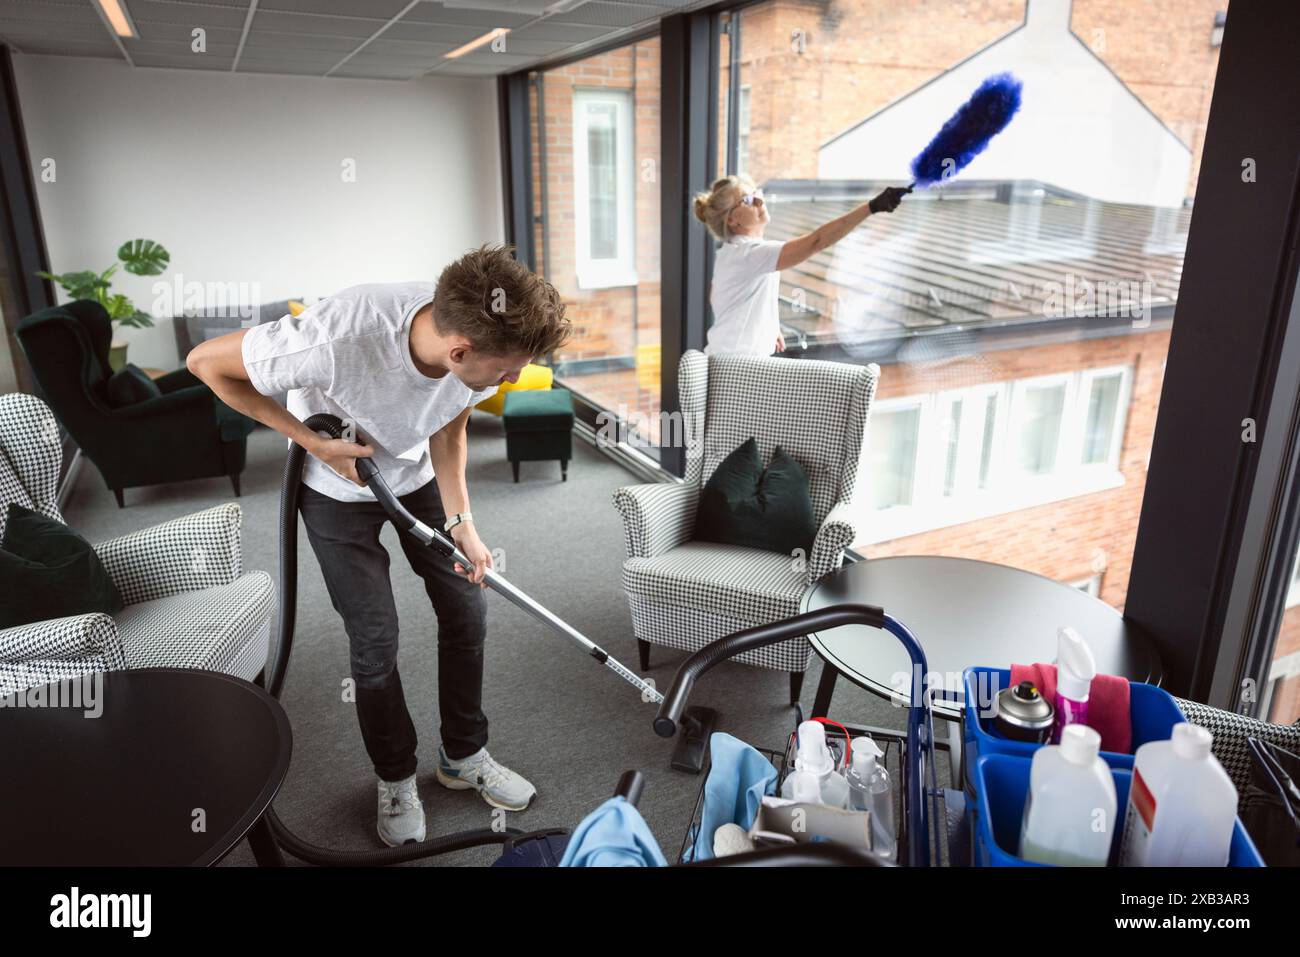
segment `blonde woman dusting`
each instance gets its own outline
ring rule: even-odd
[[[785,349],[778,316],[779,271],[798,265],[843,238],[873,213],[893,212],[911,188],[889,187],[868,202],[806,234],[784,242],[764,240],[764,231],[770,219],[761,191],[746,177],[728,176],[715,181],[709,192],[695,195],[694,214],[722,244],[716,253],[710,297],[714,320],[708,332],[706,351],[709,355],[731,354],[768,355]]]

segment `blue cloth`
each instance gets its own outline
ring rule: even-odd
[[[687,854],[690,861],[713,858],[713,837],[716,830],[726,823],[734,823],[747,830],[757,815],[763,795],[775,794],[777,772],[771,761],[751,746],[729,734],[715,732],[710,739],[710,772],[705,783],[701,827],[693,849]]]
[[[608,800],[584,819],[573,832],[559,866],[564,867],[637,867],[666,866],[667,862],[642,816],[626,799],[616,796]]]

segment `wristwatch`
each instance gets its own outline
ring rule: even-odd
[[[449,533],[458,525],[464,522],[473,521],[473,516],[469,511],[462,513],[456,513],[449,517],[444,526],[444,531]]]

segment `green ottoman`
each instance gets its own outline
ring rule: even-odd
[[[508,460],[512,463],[515,483],[519,482],[519,468],[522,461],[550,460],[557,459],[561,462],[562,481],[567,481],[567,466],[572,454],[573,405],[570,391],[563,389],[513,391],[506,394],[503,415],[503,422],[506,435]]]

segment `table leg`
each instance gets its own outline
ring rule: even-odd
[[[279,847],[275,841],[267,818],[264,814],[254,825],[248,834],[248,840],[258,865],[264,867],[282,867],[286,865]]]
[[[947,735],[949,747],[950,779],[952,788],[959,791],[963,789],[964,774],[963,725],[962,719],[944,719],[948,727]]]
[[[837,670],[828,662],[823,659],[823,668],[810,717],[827,717],[838,674]]]

